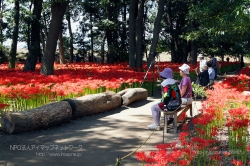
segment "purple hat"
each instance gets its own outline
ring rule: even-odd
[[[173,78],[172,73],[172,69],[168,68],[166,68],[161,72],[159,72],[160,76],[167,79],[168,78]]]

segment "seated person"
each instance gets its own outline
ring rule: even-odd
[[[213,85],[215,76],[215,71],[212,67],[212,65],[209,61],[207,64],[208,68],[209,78],[209,82],[212,86]]]
[[[161,84],[162,90],[162,98],[160,103],[153,104],[151,107],[152,114],[154,122],[153,124],[147,126],[148,129],[151,130],[160,130],[160,121],[161,113],[164,109],[164,105],[167,105],[169,101],[174,100],[179,100],[181,104],[180,92],[178,86],[173,78],[172,73],[172,69],[168,68],[166,68],[161,72],[159,73],[161,77],[163,80]],[[171,86],[172,91],[169,94],[169,86]]]
[[[182,105],[186,105],[192,103],[192,87],[191,80],[189,76],[190,65],[189,67],[187,64],[183,64],[180,68],[179,66],[180,72],[181,77],[182,75],[182,79],[179,86],[180,90],[181,97],[182,101]]]
[[[198,73],[197,71],[196,73],[199,80],[199,84],[202,86],[207,86],[209,83],[209,74],[207,68],[207,66],[203,66],[202,68],[202,72]]]

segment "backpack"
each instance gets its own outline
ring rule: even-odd
[[[181,106],[182,102],[179,88],[177,84],[171,84],[173,85],[168,85],[168,94],[169,96],[165,98],[164,103],[164,107],[167,108],[168,111],[174,111],[176,110]],[[175,97],[174,95],[175,93]]]

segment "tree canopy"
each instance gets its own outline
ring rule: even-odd
[[[25,58],[25,64],[24,71],[30,70],[33,71],[37,63],[42,62],[41,73],[47,75],[53,74],[54,66],[54,62],[59,55],[60,63],[73,62],[76,54],[80,56],[82,60],[95,61],[95,56],[100,56],[100,63],[112,63],[124,61],[129,62],[130,67],[139,70],[142,66],[143,58],[146,58],[149,63],[152,59],[148,53],[153,52],[170,52],[172,62],[185,62],[189,60],[195,64],[197,53],[202,52],[206,54],[214,54],[223,58],[226,55],[238,57],[241,55],[248,56],[249,54],[250,4],[250,0],[232,0],[228,1],[220,0],[193,0],[189,1],[183,0],[103,0],[99,1],[95,0],[86,0],[82,1],[78,0],[67,1],[63,0],[35,1],[11,0],[0,0],[0,37],[1,41],[0,54],[0,62],[3,63],[8,59],[11,68],[15,68],[16,58],[16,46],[18,42],[26,42],[29,51]],[[3,44],[6,39],[11,39],[12,47],[8,52]],[[74,22],[77,23],[77,27],[71,27],[75,25]],[[77,30],[72,32],[72,28]],[[59,47],[59,53],[56,52]]]

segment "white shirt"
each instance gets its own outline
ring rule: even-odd
[[[200,72],[202,72],[202,68],[203,66],[207,66],[207,63],[205,59],[201,59],[203,60],[200,60],[200,64],[199,69],[200,67]]]
[[[169,79],[165,79],[161,84],[162,87],[164,87],[168,85],[171,85],[175,83],[175,80],[170,78]]]

